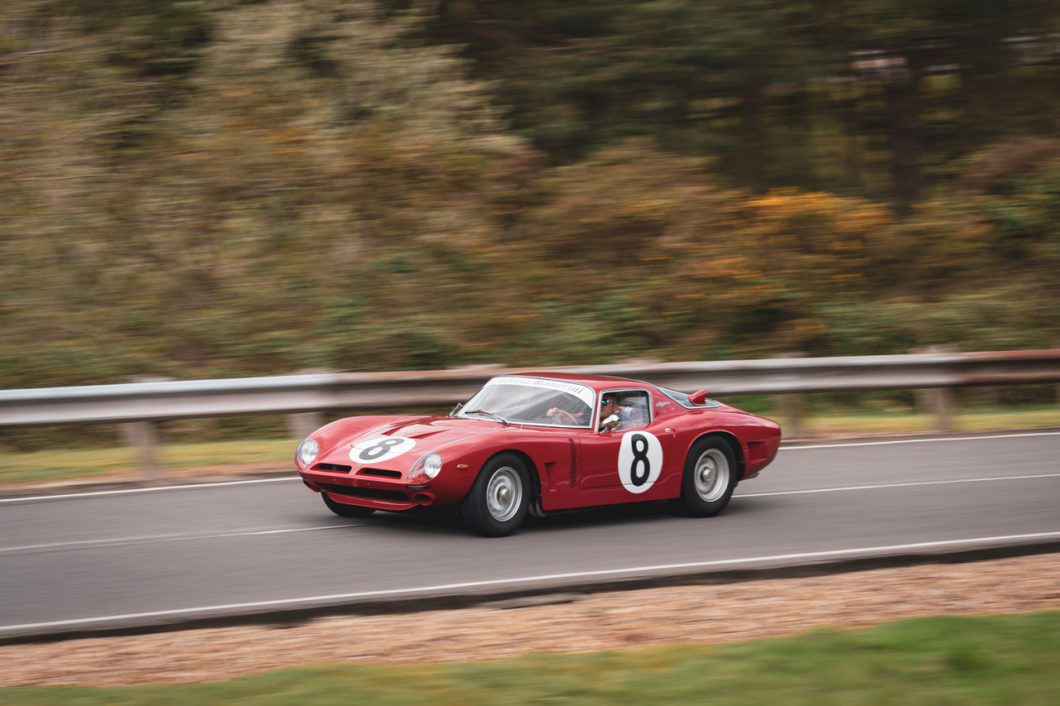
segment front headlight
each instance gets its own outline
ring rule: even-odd
[[[319,445],[317,441],[311,438],[307,438],[298,445],[296,452],[296,458],[303,467],[308,467],[315,459],[319,452]]]
[[[424,457],[423,469],[425,474],[428,478],[433,479],[440,473],[442,466],[442,459],[440,455],[432,452]]]
[[[412,467],[409,474],[410,479],[420,476],[424,476],[428,479],[434,479],[440,472],[442,468],[442,457],[436,452],[429,452],[420,458]]]

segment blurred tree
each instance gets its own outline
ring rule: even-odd
[[[652,136],[667,150],[718,157],[729,184],[754,188],[794,186],[889,198],[906,210],[923,195],[940,166],[1010,132],[1055,134],[1060,109],[1054,33],[1060,30],[1060,16],[1055,3],[1033,0],[999,4],[935,1],[879,0],[726,3],[713,0],[590,0],[578,3],[555,2],[515,3],[497,0],[432,0],[422,3],[436,13],[430,36],[439,41],[465,43],[480,76],[500,80],[499,97],[513,108],[514,127],[560,162],[576,161],[598,147],[637,135]]]
[[[11,0],[0,14],[0,382],[12,386],[113,382],[149,372],[183,378],[278,373],[309,367],[397,370],[483,362],[522,365],[594,363],[631,357],[714,358],[801,351],[809,354],[895,352],[936,343],[965,348],[1056,345],[1060,338],[1060,189],[1055,48],[1045,38],[1056,9],[1028,0],[993,28],[993,11],[936,0],[725,4],[676,0],[501,3],[491,0],[433,3],[356,0],[157,0],[103,4],[66,0]],[[467,58],[441,38],[468,41]],[[513,104],[511,127],[499,105]]]
[[[482,86],[464,79],[462,63],[448,48],[408,46],[409,19],[384,18],[373,2],[336,0],[198,4],[210,10],[211,42],[201,49],[181,99],[156,112],[156,81],[113,59],[114,46],[140,46],[124,39],[129,23],[103,24],[75,3],[22,0],[4,14],[7,40],[0,77],[0,141],[8,147],[0,178],[5,215],[0,236],[7,255],[3,269],[6,375],[59,382],[114,380],[124,372],[212,375],[218,366],[247,373],[316,366],[395,368],[422,365],[449,350],[438,336],[402,337],[412,327],[408,312],[459,311],[473,305],[463,273],[449,268],[496,228],[488,203],[478,195],[504,179],[508,165],[529,153],[519,139],[508,135]],[[144,123],[136,151],[111,137],[132,119]],[[334,326],[340,312],[362,312],[345,326]],[[44,340],[50,342],[45,356],[34,350]],[[426,351],[407,349],[421,339]]]
[[[736,5],[715,0],[694,2],[682,1],[591,0],[579,3],[547,1],[528,5],[494,0],[457,0],[438,3],[434,36],[466,44],[483,75],[501,78],[500,98],[515,106],[516,127],[561,162],[579,159],[593,148],[636,135],[650,135],[670,150],[722,154],[738,180],[755,187],[764,187],[767,144],[771,134],[767,126],[768,91],[782,91],[820,71],[820,52],[795,30],[805,19],[806,3],[782,3],[758,0]]]

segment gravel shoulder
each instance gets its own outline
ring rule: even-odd
[[[207,682],[306,664],[333,663],[412,663],[492,660],[528,652],[583,652],[631,649],[674,643],[720,643],[780,636],[821,627],[858,628],[908,617],[1012,613],[1060,609],[1060,553],[957,564],[931,564],[792,579],[755,580],[591,594],[569,603],[508,609],[485,606],[466,609],[399,614],[318,618],[295,626],[210,628],[108,638],[75,639],[52,643],[0,645],[0,686],[43,685],[104,685]]]

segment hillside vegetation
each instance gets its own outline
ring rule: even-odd
[[[686,0],[373,2],[365,0],[7,0],[0,25],[0,387],[111,383],[145,374],[190,378],[284,373],[311,368],[378,370],[496,363],[519,366],[608,362],[633,357],[677,359],[894,353],[934,344],[969,350],[1060,345],[1060,73],[1055,2],[963,3],[946,0],[771,3]]]

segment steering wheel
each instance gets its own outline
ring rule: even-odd
[[[578,418],[568,411],[558,408],[553,408],[548,411],[546,415],[549,419],[558,423],[563,422],[574,424],[578,424]]]

